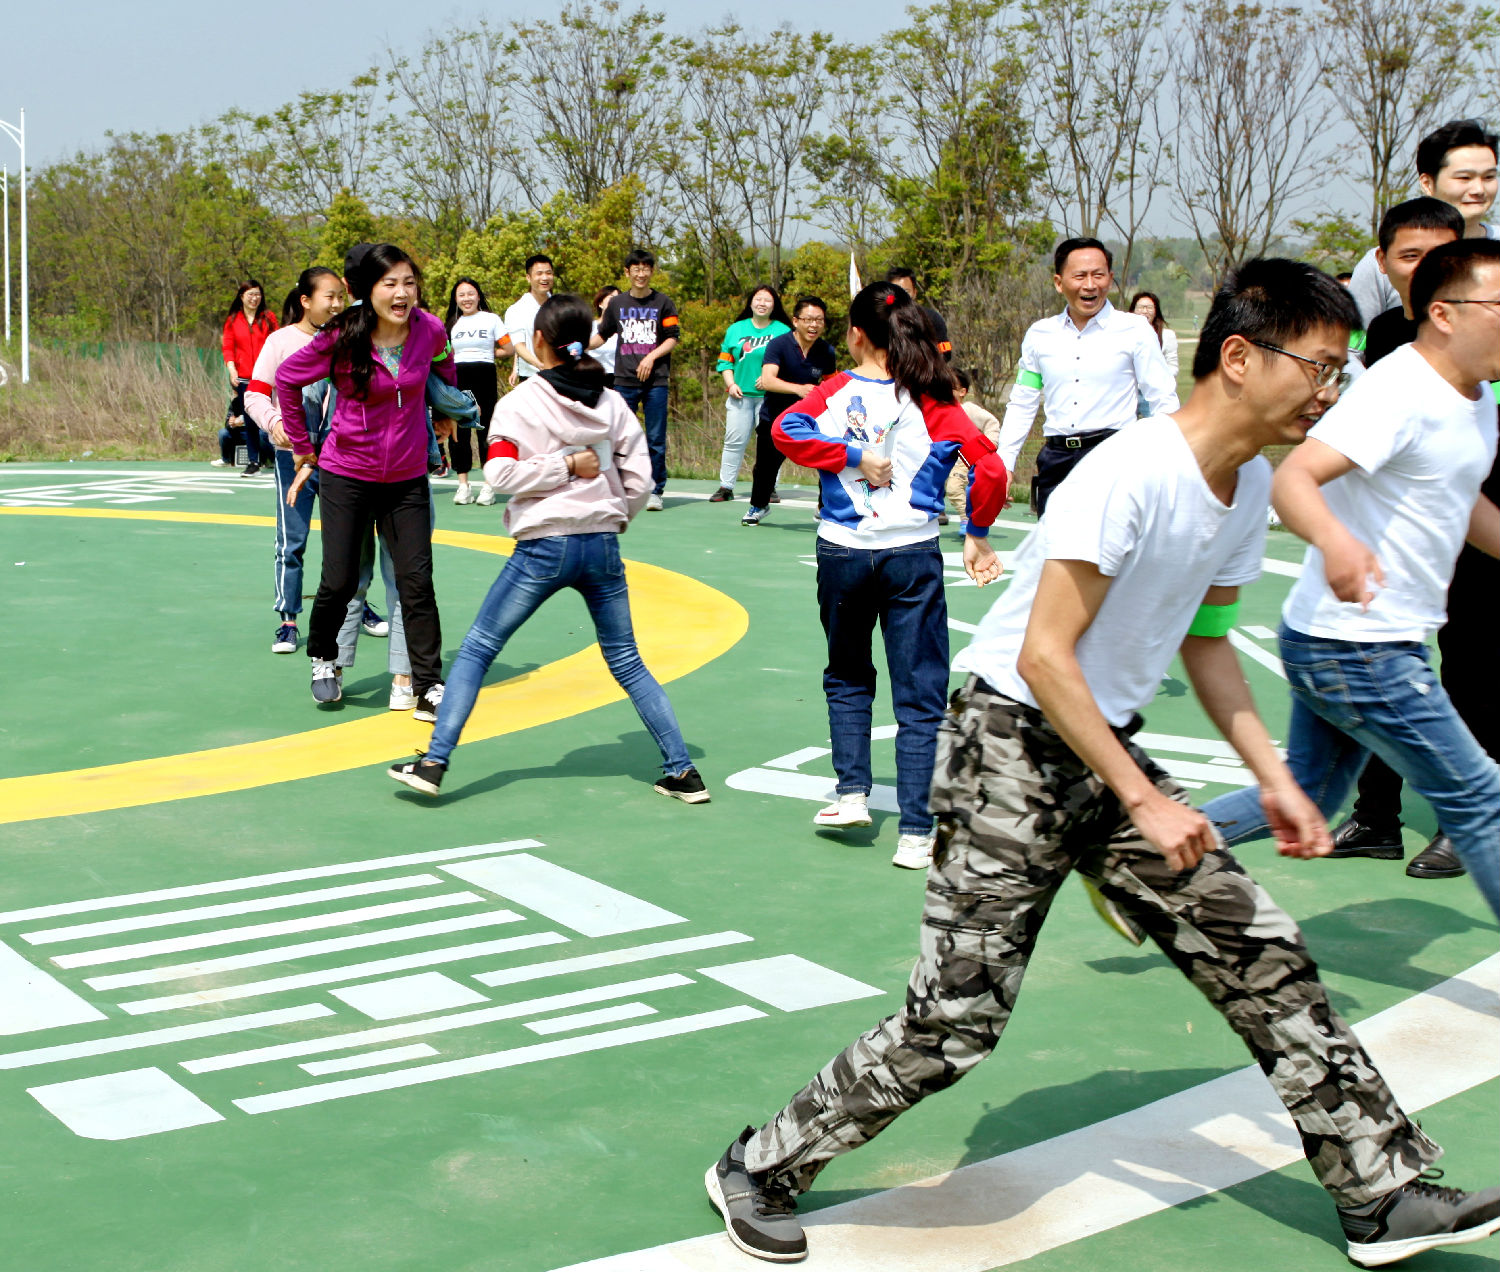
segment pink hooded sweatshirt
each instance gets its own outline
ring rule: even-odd
[[[621,395],[606,388],[593,408],[559,393],[545,378],[535,375],[501,399],[496,406],[489,431],[484,477],[493,488],[511,495],[505,514],[505,527],[517,541],[566,534],[623,532],[631,519],[644,508],[654,484],[644,431]],[[593,449],[600,459],[600,474],[588,480],[569,476],[565,456],[583,448]]]

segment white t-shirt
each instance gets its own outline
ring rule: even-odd
[[[1327,584],[1322,553],[1309,545],[1300,578],[1285,603],[1282,616],[1288,627],[1311,636],[1354,642],[1422,641],[1445,622],[1446,594],[1480,489],[1494,462],[1497,446],[1497,405],[1489,384],[1481,384],[1478,400],[1470,402],[1435,371],[1414,345],[1405,345],[1384,357],[1362,375],[1308,434],[1355,462],[1356,468],[1322,488],[1329,509],[1380,561],[1385,580],[1366,612],[1356,603],[1338,601]]]
[[[541,305],[529,290],[508,308],[504,317],[504,324],[515,347],[526,345],[529,349],[532,344],[536,317]],[[516,368],[519,379],[529,378],[537,373],[537,369],[516,353]]]
[[[455,322],[450,334],[450,338],[456,363],[494,363],[496,345],[505,333],[505,327],[499,316],[487,311],[479,311],[470,315],[461,315]]]
[[[1214,495],[1180,429],[1169,416],[1152,416],[1098,445],[1051,495],[1043,519],[1013,560],[1011,583],[980,624],[973,641],[954,661],[954,669],[980,676],[1003,695],[1035,707],[1037,702],[1016,667],[1042,568],[1047,560],[1088,560],[1114,580],[1094,620],[1076,646],[1087,687],[1110,725],[1123,726],[1152,701],[1210,586],[1245,586],[1260,576],[1272,471],[1268,460],[1258,456],[1239,468],[1234,505],[1226,506]]]
[[[617,333],[604,342],[598,347],[590,351],[590,356],[600,363],[609,377],[613,377],[619,337]],[[600,322],[596,319],[593,325],[595,333],[599,331]]]

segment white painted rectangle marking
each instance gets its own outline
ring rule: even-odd
[[[37,968],[8,946],[0,943],[0,1035],[11,1035],[105,1019],[105,1015],[47,972]]]
[[[501,910],[412,924],[365,934],[324,939],[201,960],[192,963],[163,966],[88,978],[85,983],[97,990],[156,983],[178,979],[207,976],[229,971],[284,962],[299,958],[364,948],[520,921],[521,916],[512,911]]]
[[[727,787],[750,792],[797,798],[824,804],[837,800],[836,778],[798,772],[757,767],[736,772],[724,779]],[[900,812],[894,786],[875,784],[868,795],[868,806],[879,811]]]
[[[420,1043],[406,1046],[362,1053],[356,1056],[304,1063],[299,1066],[310,1074],[316,1076],[367,1069],[400,1062],[437,1056],[439,1052],[428,1044]]]
[[[1282,680],[1286,680],[1286,674],[1281,660],[1278,655],[1268,652],[1237,630],[1229,630],[1228,640],[1236,650],[1273,673]]]
[[[444,872],[496,894],[586,936],[601,937],[686,922],[683,917],[570,870],[523,852],[510,856],[441,867]]]
[[[1262,625],[1246,625],[1241,629],[1254,638],[1262,640],[1277,640],[1277,633],[1273,630]]]
[[[809,746],[785,755],[765,762],[765,766],[770,768],[794,770],[798,768],[803,764],[830,754],[830,748]]]
[[[884,991],[801,957],[788,954],[698,969],[700,974],[784,1011],[798,1011],[881,995]]]
[[[630,1002],[610,1007],[532,1022],[526,1022],[523,1027],[539,1035],[548,1036],[596,1025],[615,1022],[657,1014],[655,1008],[641,1002]]]
[[[387,1073],[293,1089],[235,1100],[235,1104],[247,1113],[256,1114],[309,1105],[352,1096],[400,1088],[625,1045],[695,1032],[763,1018],[765,1013],[746,1005],[657,1022],[541,1043]]]
[[[464,1028],[660,990],[685,986],[694,983],[690,978],[674,973],[591,989],[547,996],[488,1008],[367,1029],[285,1044],[277,1044],[183,1063],[182,1068],[195,1073],[218,1071],[303,1055],[354,1048],[405,1038]]]
[[[581,971],[627,964],[675,954],[748,942],[754,939],[742,933],[728,931],[697,937],[654,943],[596,954],[559,959],[548,963],[534,964],[477,974],[474,979],[483,984],[493,986],[518,983]]]
[[[444,881],[433,874],[419,874],[391,879],[366,881],[361,883],[165,912],[137,915],[24,933],[22,939],[35,944],[86,938],[257,912],[440,884]]]
[[[567,942],[568,938],[554,931],[463,945],[336,968],[279,977],[268,980],[122,1003],[122,1009],[131,1014],[148,1014],[177,1008],[263,995],[312,986],[339,983],[390,972],[437,965],[469,958]]]
[[[152,1067],[29,1088],[29,1094],[77,1135],[91,1139],[117,1141],[224,1120],[220,1114],[162,1070]]]
[[[433,971],[330,990],[332,995],[372,1019],[388,1020],[479,1004],[489,1001],[485,996],[439,972]]]

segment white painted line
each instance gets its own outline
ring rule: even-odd
[[[364,1053],[351,1057],[303,1063],[299,1067],[314,1076],[372,1068],[404,1061],[438,1056],[439,1052],[428,1044],[419,1043],[406,1046]]]
[[[632,1002],[615,1006],[523,1024],[525,1028],[539,1035],[548,1036],[600,1024],[610,1023],[657,1014],[656,1009],[644,1003]]]
[[[900,725],[895,724],[889,724],[873,727],[870,732],[871,741],[888,741],[896,738]]]
[[[47,972],[34,966],[8,946],[0,943],[0,1035],[10,1035],[105,1019],[105,1015]]]
[[[835,778],[766,768],[751,768],[734,773],[723,780],[729,788],[750,792],[803,799],[821,804],[827,804],[837,799]],[[895,787],[876,784],[869,793],[868,806],[879,811],[900,812]]]
[[[974,634],[978,632],[979,628],[977,624],[973,624],[954,619],[950,617],[948,620],[948,627],[953,630],[961,631],[967,634]]]
[[[385,903],[273,922],[196,933],[54,956],[52,962],[64,968],[85,967],[220,945],[251,941],[414,913],[485,902],[477,893],[461,892]],[[98,987],[93,979],[88,984]]]
[[[324,1004],[308,1004],[304,1006],[252,1013],[194,1024],[175,1026],[113,1037],[55,1045],[18,1052],[0,1053],[0,1071],[133,1050],[297,1022],[336,1014]]]
[[[148,1014],[177,1008],[263,995],[312,986],[338,983],[390,972],[437,965],[459,960],[567,942],[567,938],[553,931],[519,937],[474,943],[319,971],[285,976],[268,980],[122,1003],[121,1008],[129,1014]]]
[[[28,1093],[76,1134],[85,1138],[116,1141],[225,1120],[220,1114],[162,1070],[152,1067],[30,1088]]]
[[[256,1114],[303,1106],[380,1091],[390,1090],[541,1061],[690,1033],[763,1018],[766,1014],[746,1005],[661,1021],[525,1046],[392,1072],[276,1092],[233,1101],[244,1112]]]
[[[938,1176],[806,1214],[810,1272],[988,1272],[1241,1183],[1301,1160],[1302,1148],[1292,1123],[1258,1068],[1250,1067],[1085,1128]],[[1500,1076],[1500,1049],[1494,1045],[1500,1018],[1500,954],[1359,1024],[1358,1034],[1410,1114]],[[721,1233],[577,1264],[556,1272],[745,1272],[745,1257]]]
[[[1230,761],[1212,761],[1206,764],[1180,760],[1170,757],[1155,756],[1156,760],[1167,773],[1182,783],[1215,783],[1248,787],[1256,784],[1257,778],[1244,767],[1229,767]]]
[[[439,972],[432,971],[331,990],[332,995],[372,1019],[389,1020],[480,1004],[489,1001],[485,996]]]
[[[1246,625],[1241,629],[1251,636],[1260,640],[1272,640],[1277,639],[1277,633],[1273,630],[1261,625]]]
[[[213,975],[223,972],[289,961],[293,959],[393,943],[519,921],[522,917],[514,912],[503,910],[467,915],[386,929],[373,933],[324,939],[195,961],[191,963],[160,966],[87,978],[85,982],[96,991]]]
[[[1229,642],[1238,651],[1272,672],[1283,680],[1287,678],[1281,661],[1278,655],[1266,651],[1238,631],[1231,629],[1228,635]]]
[[[455,860],[495,853],[543,847],[539,840],[523,840],[397,855],[333,865],[276,872],[200,884],[104,897],[0,912],[0,923],[21,922],[63,915],[272,886],[282,883],[399,868],[434,862]]]
[[[1237,758],[1237,753],[1229,743],[1221,739],[1204,739],[1179,735],[1161,734],[1143,731],[1136,734],[1133,740],[1155,757],[1161,751],[1220,758]]]
[[[304,1055],[348,1049],[486,1024],[494,1022],[693,984],[692,979],[676,973],[543,997],[494,1007],[332,1035],[316,1039],[268,1046],[185,1062],[181,1067],[194,1073],[218,1071]]]
[[[478,974],[472,979],[489,986],[513,984],[586,970],[624,965],[674,954],[749,942],[754,939],[740,932],[726,931],[703,936],[654,943],[597,954],[580,956]]]
[[[687,922],[685,918],[573,871],[523,852],[510,856],[441,867],[445,872],[507,899],[588,937],[602,937]]]
[[[24,933],[22,939],[33,944],[79,939],[265,911],[440,884],[444,881],[431,873],[368,882],[174,911],[132,916]]]
[[[1262,572],[1295,578],[1300,577],[1303,567],[1301,562],[1291,563],[1267,557],[1262,562]]]
[[[699,969],[700,974],[784,1011],[798,1011],[881,995],[886,992],[796,955],[783,955]]]
[[[780,769],[795,770],[803,764],[815,759],[831,754],[830,748],[824,747],[805,747],[786,755],[765,762],[765,767]]]

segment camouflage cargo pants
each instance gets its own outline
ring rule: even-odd
[[[1108,788],[1070,751],[1038,711],[998,694],[973,678],[956,694],[941,731],[932,797],[939,835],[921,924],[920,951],[903,1008],[856,1040],[747,1143],[746,1164],[802,1191],[831,1158],[867,1142],[917,1101],[954,1083],[993,1051],[1008,1020],[1049,907],[1071,869],[1081,872],[1142,925],[1168,958],[1199,988],[1245,1042],[1297,1124],[1308,1161],[1338,1205],[1360,1205],[1415,1177],[1442,1153],[1406,1116],[1360,1044],[1330,1004],[1296,926],[1222,846],[1179,875],[1142,839]],[[1161,791],[1185,803],[1184,793],[1125,734],[1120,737]]]

